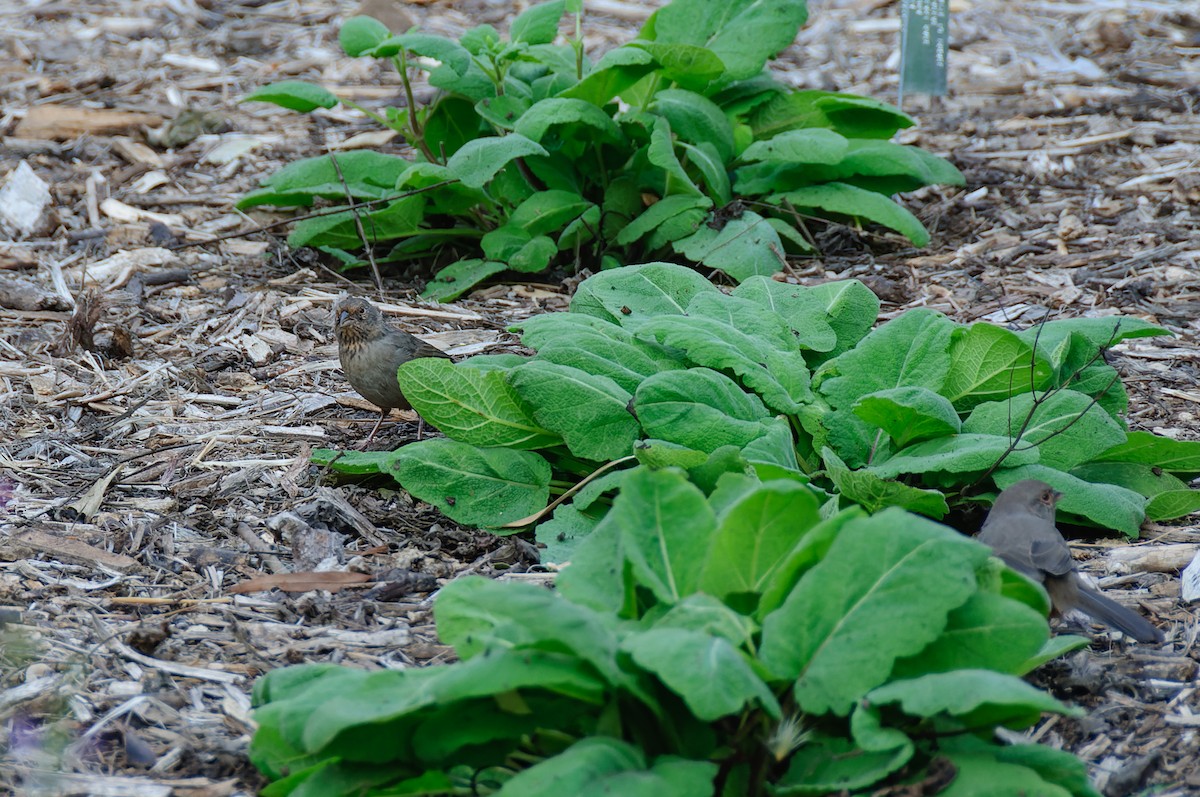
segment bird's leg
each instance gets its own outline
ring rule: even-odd
[[[369,446],[380,427],[385,417],[391,410],[381,409],[380,415],[375,424],[367,439],[358,445],[358,450],[363,451]]]

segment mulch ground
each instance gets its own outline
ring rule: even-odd
[[[344,0],[51,2],[0,5],[0,179],[24,163],[50,187],[50,213],[38,230],[0,242],[0,621],[0,789],[27,794],[231,795],[253,793],[262,783],[244,756],[250,735],[249,690],[257,674],[295,662],[332,661],[365,666],[410,666],[449,660],[430,620],[436,586],[467,572],[543,580],[528,542],[460,528],[387,482],[348,482],[310,463],[312,449],[353,447],[376,415],[341,379],[330,327],[329,304],[344,290],[377,294],[364,273],[344,275],[313,253],[287,251],[278,231],[204,244],[253,225],[232,203],[278,167],[376,129],[364,116],[341,109],[304,116],[236,99],[259,85],[292,77],[312,80],[369,105],[400,104],[396,76],[340,55],[336,27],[358,7]],[[819,231],[823,256],[793,263],[785,278],[804,283],[858,277],[881,295],[887,316],[921,305],[956,318],[1027,326],[1045,315],[1135,315],[1170,327],[1178,337],[1129,342],[1110,355],[1131,392],[1130,427],[1199,440],[1197,202],[1200,197],[1200,3],[1155,0],[1028,2],[953,0],[951,96],[905,102],[919,124],[900,138],[949,157],[968,177],[966,189],[925,188],[905,200],[933,232],[933,244],[918,251],[888,236],[832,226]],[[1108,587],[1141,587],[1142,604],[1168,631],[1164,646],[1130,648],[1099,636],[1092,647],[1038,671],[1036,682],[1089,711],[1083,719],[1047,719],[1030,736],[1080,754],[1108,795],[1200,793],[1195,737],[1200,720],[1193,608],[1181,600],[1178,571],[1200,546],[1195,523],[1145,527],[1135,568],[1120,564],[1109,542],[1081,541],[1082,566]],[[791,84],[895,99],[898,3],[881,0],[811,1],[811,22],[774,68]],[[565,309],[573,280],[489,286],[447,306],[416,300],[424,273],[385,273],[383,300],[396,322],[457,355],[516,348],[505,327],[530,314]],[[402,14],[431,32],[454,34],[483,21],[503,27],[515,9],[506,3],[368,0],[373,15]],[[382,582],[333,592],[239,591],[252,578],[299,571],[330,557]],[[649,11],[645,3],[590,0],[589,40],[597,53],[628,37]],[[396,417],[375,442],[382,449],[416,439],[415,416]]]

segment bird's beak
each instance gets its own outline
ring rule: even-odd
[[[1062,492],[1053,489],[1052,494],[1052,501],[1055,505],[1062,498],[1063,494]]]
[[[345,310],[341,310],[336,314],[335,321],[335,327],[341,327],[347,320],[350,314]]]

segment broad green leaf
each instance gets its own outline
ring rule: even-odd
[[[979,322],[956,332],[950,348],[951,362],[950,371],[941,391],[959,410],[968,410],[985,402],[1002,400],[1014,394],[1045,389],[1051,380],[1052,370],[1045,358],[1034,355],[1032,348],[1013,332],[987,322]]]
[[[813,347],[815,351],[823,352],[821,359],[831,358],[855,346],[873,327],[880,308],[879,298],[858,280],[845,280],[825,283],[809,287],[808,294],[816,298],[824,308],[828,323],[836,335],[836,343],[833,349],[827,351]]]
[[[716,763],[662,757],[653,768],[648,768],[641,750],[625,742],[609,737],[593,736],[581,739],[563,752],[545,759],[516,774],[495,793],[497,797],[560,797],[567,794],[588,797],[616,794],[633,797],[684,797],[711,792],[717,772]]]
[[[886,681],[896,658],[916,654],[942,633],[950,611],[964,604],[976,588],[974,571],[988,559],[989,549],[947,528],[891,508],[871,518],[851,520],[842,527],[824,557],[801,577],[781,607],[764,618],[760,660],[779,678],[796,679],[794,689],[799,708],[808,713],[846,715],[857,701]]]
[[[1074,467],[1069,471],[1072,475],[1090,482],[1116,484],[1135,491],[1148,498],[1152,499],[1161,494],[1176,491],[1188,491],[1187,484],[1176,476],[1149,465],[1127,463],[1089,462]],[[1200,491],[1196,491],[1195,495],[1200,496]]]
[[[535,359],[507,372],[509,382],[532,409],[534,418],[539,425],[562,437],[571,453],[583,459],[602,461],[629,455],[640,432],[640,425],[628,409],[633,395],[607,376],[594,375],[573,367]]]
[[[509,448],[481,448],[444,437],[409,444],[397,450],[387,471],[412,495],[434,506],[459,523],[476,526],[498,526],[527,516],[543,508],[549,500],[550,465],[537,453]]]
[[[677,467],[687,470],[704,465],[715,453],[705,452],[667,441],[655,439],[644,439],[635,443],[635,455],[640,463],[653,469]],[[724,448],[718,450],[723,452]]]
[[[1067,635],[1052,636],[1036,654],[1032,656],[1017,670],[1016,674],[1026,675],[1045,664],[1056,659],[1060,658],[1073,651],[1091,646],[1091,640],[1087,637]],[[1039,590],[1043,595],[1045,590]]]
[[[390,36],[390,31],[383,23],[369,16],[356,16],[350,18],[344,23],[339,32],[339,41],[345,53],[352,57],[356,57],[375,47]]]
[[[402,392],[422,417],[449,437],[462,442],[480,446],[502,446],[525,449],[541,448],[556,444],[561,438],[536,424],[531,409],[508,383],[503,372],[461,368],[446,360],[438,358],[422,358],[407,362],[399,370],[399,379]]]
[[[761,706],[768,716],[779,718],[781,710],[772,692],[737,649],[726,639],[700,632],[677,628],[656,628],[649,631],[633,634],[622,640],[621,647],[641,667],[656,676],[687,705],[693,715],[703,722],[710,722],[741,711],[749,706]]]
[[[825,363],[818,373],[820,390],[835,408],[849,407],[860,397],[898,387],[924,387],[938,393],[946,378],[951,363],[948,351],[955,324],[944,316],[931,310],[918,309],[908,311],[873,330],[852,349]]]
[[[425,214],[425,199],[419,195],[413,195],[366,210],[356,210],[304,219],[296,223],[288,237],[288,244],[293,247],[320,246],[347,249],[361,248],[365,242],[371,244],[417,234]]]
[[[473,55],[481,55],[490,49],[496,48],[500,42],[500,35],[494,27],[488,24],[481,24],[469,30],[460,37],[460,43]]]
[[[701,592],[687,597],[672,607],[652,625],[654,629],[683,629],[725,639],[735,647],[749,649],[758,628],[752,619],[735,611],[711,595]]]
[[[538,273],[548,268],[552,259],[558,253],[558,248],[553,240],[545,236],[536,236],[526,243],[516,252],[507,259],[509,267],[515,271],[525,273]]]
[[[547,151],[539,144],[517,133],[513,133],[502,137],[493,137],[471,140],[451,156],[446,165],[450,171],[469,187],[482,188],[503,168],[512,160],[533,155],[547,155]]]
[[[315,464],[321,466],[327,466],[339,472],[355,475],[365,475],[385,472],[387,464],[392,460],[392,451],[341,451],[330,449],[313,449],[310,460]]]
[[[509,217],[508,225],[522,228],[532,236],[545,235],[562,228],[595,205],[575,192],[552,190],[535,193],[513,210]]]
[[[642,48],[649,52],[659,66],[658,72],[667,80],[676,83],[681,89],[701,92],[725,72],[726,65],[718,55],[708,48],[691,44],[634,41],[629,46]]]
[[[490,260],[506,262],[533,238],[531,234],[521,227],[513,224],[507,224],[486,233],[479,242],[485,258]]]
[[[248,194],[238,202],[237,207],[243,209],[265,204],[281,206],[311,206],[315,198],[336,199],[344,200],[347,196],[361,200],[379,199],[395,196],[398,178],[411,167],[403,158],[367,150],[339,153],[336,157],[336,167],[330,155],[303,159],[289,164],[261,181],[262,188]]]
[[[647,153],[648,161],[666,172],[666,195],[683,194],[699,195],[703,194],[686,172],[675,153],[673,137],[669,121],[664,117],[659,116],[655,120]]]
[[[905,747],[874,751],[864,750],[850,739],[815,732],[791,757],[787,770],[773,789],[773,793],[782,796],[803,795],[849,794],[879,782],[904,764],[911,755],[911,742]]]
[[[571,221],[562,229],[557,241],[558,249],[565,251],[577,251],[600,236],[602,215],[602,209],[599,205],[591,204],[582,214]]]
[[[1159,521],[1180,518],[1200,511],[1200,490],[1186,488],[1160,492],[1151,498],[1146,508],[1146,516],[1148,520]]]
[[[559,97],[550,97],[536,102],[521,117],[515,127],[515,133],[536,142],[542,142],[552,128],[569,125],[588,129],[584,134],[595,145],[604,142],[616,142],[621,140],[621,134],[611,116],[596,106],[584,100]]]
[[[340,101],[337,96],[322,87],[300,81],[281,81],[258,88],[242,98],[240,102],[260,101],[269,102],[290,110],[307,113],[319,108],[334,108]],[[278,171],[268,180],[278,177]]]
[[[727,116],[712,100],[696,92],[679,89],[664,89],[655,94],[650,110],[668,119],[671,131],[681,140],[694,144],[709,143],[713,145],[723,166],[733,157],[734,145],[732,128]]]
[[[822,458],[825,462],[827,475],[836,487],[839,494],[873,513],[888,507],[898,507],[939,520],[945,516],[949,511],[944,495],[936,490],[922,489],[894,481],[886,480],[869,470],[850,470],[830,448],[822,448]]]
[[[1128,393],[1116,369],[1099,358],[1080,368],[1073,364],[1084,357],[1090,361],[1095,349],[1078,334],[1073,334],[1071,338],[1073,351],[1068,355],[1068,362],[1059,371],[1055,383],[1096,398],[1099,407],[1124,426],[1124,419],[1128,410]]]
[[[785,263],[782,244],[777,232],[758,214],[748,211],[728,222],[718,230],[708,225],[702,226],[692,235],[672,244],[675,251],[692,261],[723,271],[735,281],[740,282],[753,276],[768,276],[779,271]]]
[[[441,36],[416,32],[408,32],[389,37],[364,54],[376,57],[390,57],[399,53],[402,49],[410,53],[439,61],[459,76],[466,75],[471,65],[471,54],[457,42]],[[409,67],[420,66],[418,61],[409,61]]]
[[[827,316],[826,305],[811,288],[778,282],[766,276],[748,277],[732,291],[732,296],[748,300],[773,311],[795,332],[799,345],[804,348],[816,351],[830,351],[834,346],[838,338]],[[866,330],[874,320],[875,311],[872,311]]]
[[[785,250],[791,253],[815,253],[817,249],[802,232],[787,221],[779,218],[769,217],[767,221],[776,231],[784,242],[792,244],[792,248]]]
[[[485,260],[476,258],[458,261],[440,270],[435,278],[428,283],[421,294],[422,298],[445,302],[452,301],[469,291],[489,277],[506,270],[508,266],[504,262]]]
[[[683,314],[694,296],[703,292],[720,292],[708,280],[692,269],[669,263],[648,263],[601,271],[580,283],[571,301],[570,312],[598,317],[619,325],[626,319],[641,319],[666,314]]]
[[[538,523],[535,529],[536,542],[539,548],[540,563],[560,565],[571,561],[579,544],[595,530],[600,518],[580,510],[571,503],[565,503],[556,508],[551,519]]]
[[[678,234],[671,233],[666,236],[671,241],[685,237],[699,227],[698,222],[706,216],[713,203],[707,196],[684,194],[677,194],[658,201],[653,204],[623,228],[617,236],[617,243],[624,246],[634,243],[646,236],[662,229],[670,223],[678,227]]]
[[[842,160],[848,149],[847,139],[834,131],[820,128],[785,131],[767,140],[758,140],[747,148],[740,156],[744,161],[779,161],[787,163],[812,164],[835,164]]]
[[[722,598],[734,593],[761,593],[787,555],[806,532],[820,521],[818,501],[813,491],[794,482],[776,481],[766,484],[723,511],[701,578],[701,587],[707,593]]]
[[[851,468],[861,468],[873,461],[881,461],[889,457],[895,451],[891,441],[882,431],[871,426],[854,414],[850,408],[842,408],[831,412],[818,404],[803,408],[797,415],[802,427],[811,437],[810,446],[815,452],[828,445]]]
[[[619,326],[615,321],[575,312],[565,313],[554,312],[537,315],[516,323],[509,327],[508,331],[520,334],[522,343],[529,348],[539,350],[551,343],[569,341],[574,335],[591,333],[604,336],[621,343],[633,343],[635,339],[633,334]],[[580,285],[587,284],[587,279]]]
[[[529,7],[514,19],[510,28],[510,37],[513,42],[522,42],[532,45],[552,43],[558,34],[558,26],[565,9],[564,0],[549,0]]]
[[[718,320],[754,338],[759,344],[763,353],[772,349],[788,352],[798,351],[799,346],[794,334],[779,314],[750,299],[736,294],[732,295],[717,292],[698,294],[688,303],[687,316],[696,316]]]
[[[894,106],[862,96],[813,90],[778,93],[754,108],[749,117],[755,140],[770,139],[785,131],[804,128],[830,128],[848,138],[890,139],[898,129],[912,127],[914,121]]]
[[[949,400],[925,387],[897,387],[859,397],[852,406],[853,412],[868,423],[886,431],[899,448],[927,439],[960,433],[961,421]]]
[[[489,197],[481,190],[468,187],[460,183],[454,175],[443,165],[424,162],[410,164],[397,178],[395,185],[396,191],[419,191],[429,204],[429,213],[437,214],[460,215],[469,211],[479,205],[487,203]]]
[[[846,182],[884,194],[890,194],[913,190],[928,185],[964,185],[964,177],[950,162],[915,147],[901,145],[889,141],[866,139],[849,140],[845,156],[834,163],[818,165],[803,172],[804,182],[817,183],[835,180]]]
[[[1071,797],[1072,793],[1061,787],[1047,781],[1031,768],[998,761],[994,750],[1002,749],[997,747],[976,753],[950,753],[946,756],[956,772],[954,780],[939,793],[939,797],[979,797],[983,795],[1037,795],[1041,797]]]
[[[579,83],[561,92],[559,96],[584,100],[601,108],[615,97],[619,96],[655,69],[656,63],[653,56],[644,49],[636,46],[622,46],[606,52]]]
[[[866,517],[865,512],[859,507],[855,506],[829,515],[817,525],[806,532],[773,572],[769,581],[763,590],[754,614],[755,619],[761,620],[779,608],[792,592],[799,579],[824,559],[828,551],[846,525]]]
[[[902,234],[917,247],[926,246],[930,239],[929,233],[913,214],[886,196],[842,182],[831,182],[826,184],[807,186],[770,195],[765,200],[775,204],[786,202],[797,208],[815,208],[830,214],[873,222]]]
[[[1059,470],[1038,464],[1030,464],[1019,467],[1006,467],[993,474],[993,479],[999,488],[1003,489],[1024,479],[1036,479],[1046,482],[1064,495],[1057,504],[1061,511],[1085,518],[1100,526],[1120,531],[1132,538],[1136,538],[1141,524],[1145,518],[1147,499],[1138,493],[1116,485],[1091,483]]]
[[[540,99],[547,95],[539,94],[538,84],[547,78],[553,80],[560,77],[567,77],[572,85],[575,83],[579,63],[576,51],[570,43],[559,44],[543,43],[524,47],[518,46],[513,49],[520,53],[516,62],[511,65],[507,74],[510,81],[519,81],[521,91],[528,87],[533,95]],[[585,74],[590,66],[590,60],[585,54],[582,64]]]
[[[569,653],[588,663],[613,686],[626,680],[616,661],[618,641],[604,615],[572,602],[555,592],[536,585],[500,581],[476,576],[453,580],[439,591],[434,610],[439,638],[446,644],[452,645],[460,658],[466,660],[490,650],[503,649]]]
[[[1011,441],[1008,437],[990,434],[964,433],[929,440],[906,447],[885,460],[872,463],[869,470],[882,478],[889,479],[904,474],[923,474],[935,472],[945,472],[959,474],[982,473],[1002,461],[1007,468],[1038,462],[1038,448],[1022,447],[1009,451]]]
[[[802,472],[797,459],[793,436],[789,423],[781,416],[776,416],[763,422],[763,432],[745,445],[741,453],[748,462],[755,467],[756,473],[771,473],[770,478],[786,478],[792,480]],[[807,478],[801,475],[801,479],[807,484]],[[761,468],[764,465],[777,467]]]
[[[1124,443],[1116,445],[1094,457],[1092,462],[1120,462],[1150,465],[1169,472],[1183,474],[1188,477],[1200,474],[1200,442],[1176,440],[1142,431],[1130,431]]]
[[[1170,330],[1133,316],[1109,316],[1111,317],[1058,319],[1035,325],[1017,334],[1031,346],[1036,339],[1039,352],[1059,352],[1067,338],[1073,333],[1081,335],[1088,339],[1094,346],[1108,348],[1126,339],[1171,335]],[[1053,362],[1059,362],[1052,357]]]
[[[574,693],[595,685],[596,680],[585,664],[557,654],[535,654],[534,658],[540,664],[544,661],[554,661],[565,668],[574,665],[577,669],[577,681],[565,684],[561,674],[546,685],[550,688],[526,687],[518,700],[506,700],[506,694],[474,697],[452,702],[445,700],[430,711],[422,713],[415,728],[408,734],[415,758],[425,766],[444,768],[435,772],[444,778],[446,786],[424,790],[404,791],[400,784],[387,783],[389,797],[425,797],[454,791],[454,784],[445,771],[455,767],[477,767],[491,765],[500,750],[517,750],[524,740],[545,726],[570,727],[587,711],[572,699]],[[486,657],[494,669],[507,668],[520,654],[506,651]],[[331,789],[323,794],[343,794]],[[470,716],[471,722],[463,722],[463,716]],[[584,678],[592,679],[592,684],[584,684]],[[498,677],[493,682],[504,685]]]
[[[555,588],[573,602],[624,618],[636,616],[635,594],[630,565],[626,564],[622,528],[626,521],[624,515],[615,515],[611,508],[590,534],[578,543],[569,565],[563,568],[556,579]],[[614,502],[614,506],[621,501],[622,492]]]
[[[964,604],[950,613],[946,628],[938,638],[918,654],[897,661],[892,673],[893,678],[913,678],[930,673],[969,669],[985,669],[1016,675],[1024,674],[1023,665],[1040,651],[1050,636],[1045,616],[1025,604],[999,594],[981,591],[976,593]]]
[[[422,134],[428,147],[440,156],[451,158],[470,142],[478,139],[484,135],[474,101],[460,96],[451,95],[443,97],[434,104],[425,117],[422,130]],[[478,190],[481,186],[464,183],[462,187]],[[457,176],[451,172],[451,177]]]
[[[652,592],[661,603],[673,604],[698,590],[700,577],[716,525],[715,517],[702,492],[679,471],[639,469],[628,477],[607,518],[620,530],[623,549],[636,583]]]
[[[978,669],[961,669],[892,682],[870,692],[866,698],[874,705],[898,703],[903,711],[914,716],[926,718],[944,714],[957,717],[969,727],[987,727],[998,725],[1013,728],[1024,728],[1036,723],[1044,711],[1072,716],[1082,716],[1082,710],[1070,708],[1042,691],[1013,675]]]
[[[648,377],[635,392],[634,410],[648,437],[659,438],[702,451],[711,452],[724,445],[744,446],[764,433],[763,422],[771,417],[759,397],[747,393],[736,383],[724,375],[706,368],[694,368],[684,371],[667,371]]]
[[[449,65],[442,64],[431,69],[428,74],[428,81],[431,86],[446,92],[446,96],[454,96],[475,103],[497,96],[495,84],[486,72],[473,60],[465,74],[459,75]],[[465,35],[460,41],[470,53],[471,47],[467,45],[467,39]]]
[[[1127,437],[1124,429],[1083,394],[1070,390],[1057,390],[1036,398],[1030,393],[1023,393],[1004,401],[979,404],[963,424],[963,432],[1004,436],[1017,441],[1017,450],[1037,447],[1040,464],[1066,471],[1121,443]]]
[[[806,4],[783,0],[729,0],[725,2],[709,2],[705,0],[675,0],[656,12],[654,19],[654,40],[658,42],[690,44],[708,47],[724,62],[726,69],[722,80],[729,82],[750,78],[759,74],[768,60],[791,45],[797,33],[807,18]]]
[[[678,144],[685,154],[687,163],[698,171],[708,196],[716,203],[725,206],[732,200],[732,192],[727,171],[714,146],[706,141],[696,146],[680,140]]]
[[[1087,767],[1079,758],[1067,751],[1053,748],[1042,744],[1016,744],[999,747],[989,747],[998,761],[1023,766],[1035,771],[1048,782],[1064,788],[1077,797],[1101,797],[1100,793],[1091,784]]]
[[[798,410],[800,401],[812,399],[805,376],[807,372],[803,359],[799,354],[789,360],[781,360],[775,371],[802,376],[798,381],[782,383],[768,364],[772,354],[784,355],[759,339],[715,318],[696,315],[668,315],[648,320],[633,327],[638,336],[651,339],[668,348],[684,351],[689,362],[697,366],[732,372],[738,376],[746,387],[756,392],[769,407],[783,413],[792,413]],[[785,361],[791,368],[783,367]]]
[[[568,338],[550,342],[542,346],[535,359],[579,369],[588,373],[609,378],[631,394],[645,378],[661,371],[687,368],[683,359],[661,354],[653,347],[638,341],[625,342],[592,330],[578,329]]]
[[[495,97],[487,97],[476,102],[473,107],[476,113],[486,121],[501,130],[512,131],[522,116],[532,105],[531,100],[515,95],[503,95]]]

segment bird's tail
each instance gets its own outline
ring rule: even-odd
[[[1159,642],[1163,641],[1163,634],[1158,629],[1137,613],[1105,597],[1085,586],[1080,585],[1077,601],[1078,608],[1097,620],[1143,643]]]

